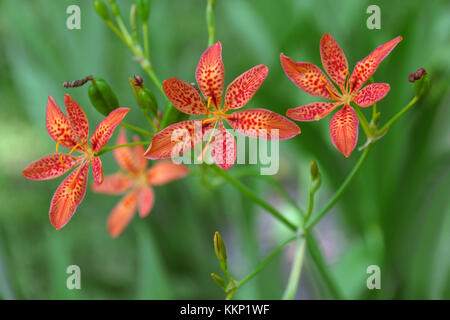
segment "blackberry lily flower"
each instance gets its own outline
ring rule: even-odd
[[[152,186],[158,186],[183,177],[188,174],[188,170],[186,166],[174,164],[170,161],[162,161],[147,169],[147,161],[144,157],[144,147],[140,145],[133,147],[124,147],[113,150],[114,157],[119,165],[121,170],[115,174],[106,176],[104,182],[100,185],[94,184],[90,187],[94,192],[108,194],[122,194],[128,192],[115,207],[110,214],[107,223],[107,229],[112,237],[116,237],[121,234],[124,229],[129,223],[133,217],[137,209],[141,218],[146,217],[150,212],[153,206],[154,200],[154,195]],[[125,132],[125,130],[121,130],[118,137],[116,144],[119,145],[128,143]],[[134,140],[139,141],[136,135]]]
[[[325,33],[320,42],[320,51],[323,68],[334,82],[339,90],[335,87],[320,69],[316,65],[305,62],[296,62],[282,53],[280,57],[282,68],[291,81],[302,90],[309,94],[334,101],[335,102],[316,102],[294,108],[287,111],[287,116],[298,121],[313,121],[322,119],[338,107],[344,105],[341,109],[334,114],[330,122],[330,134],[333,145],[348,158],[357,144],[359,120],[353,108],[349,103],[354,102],[360,107],[369,107],[386,96],[390,89],[389,83],[374,83],[361,88],[376,70],[381,62],[403,38],[399,36],[379,46],[365,58],[357,63],[351,76],[349,72],[347,59],[343,51],[331,35]]]
[[[63,114],[53,98],[49,95],[46,114],[46,127],[50,136],[56,143],[56,153],[48,155],[28,165],[22,172],[24,177],[31,180],[46,180],[58,177],[75,167],[79,166],[58,187],[51,201],[49,216],[51,224],[58,230],[66,225],[73,215],[84,197],[86,190],[89,168],[91,164],[95,183],[101,184],[104,178],[101,159],[95,154],[108,142],[116,128],[128,112],[129,108],[119,108],[113,111],[103,120],[99,124],[90,139],[90,147],[88,143],[89,129],[88,120],[84,111],[67,93],[64,97],[67,116]],[[59,144],[70,150],[69,154],[58,153]],[[82,154],[73,157],[73,152]]]
[[[210,145],[212,155],[217,165],[224,169],[228,169],[234,164],[236,157],[236,142],[233,136],[224,126],[224,121],[234,129],[250,137],[260,137],[264,133],[260,130],[265,130],[267,139],[274,139],[271,129],[279,130],[278,136],[280,140],[291,138],[300,133],[299,127],[294,123],[283,116],[265,109],[254,109],[234,112],[227,115],[227,111],[238,109],[243,107],[248,103],[267,77],[268,69],[267,65],[257,65],[239,76],[226,89],[223,107],[222,105],[225,73],[222,58],[222,50],[221,43],[217,42],[211,46],[202,54],[196,70],[196,79],[200,90],[207,102],[205,102],[195,87],[179,79],[173,78],[164,81],[163,88],[166,95],[176,108],[186,114],[207,116],[207,118],[184,121],[169,126],[158,133],[152,138],[152,142],[145,154],[146,158],[153,159],[159,159],[170,158],[174,152],[179,155],[191,149],[197,144],[201,142],[206,134],[217,126],[217,133],[210,139],[205,148]],[[181,142],[174,138],[178,130],[183,131],[188,134],[188,139]]]

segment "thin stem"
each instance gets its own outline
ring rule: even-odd
[[[308,207],[305,219],[305,224],[308,221],[312,213],[313,208],[314,204],[314,200],[315,190],[310,188],[309,195]]]
[[[212,168],[221,176],[227,180],[243,193],[245,195],[253,201],[258,204],[271,214],[277,219],[293,231],[297,231],[297,226],[284,217],[279,211],[274,208],[268,203],[260,198],[257,194],[252,191],[223,170],[213,164]]]
[[[238,281],[235,287],[237,289],[241,287],[250,280],[263,270],[266,265],[289,243],[298,238],[297,236],[294,236],[286,240],[277,248],[264,259],[250,274],[240,281]]]
[[[306,243],[305,239],[300,239],[297,250],[296,255],[293,262],[292,267],[287,286],[283,295],[283,300],[290,300],[294,299],[297,291],[301,273],[304,258],[305,250],[305,243]]]
[[[110,146],[101,148],[97,154],[95,155],[98,156],[104,153],[115,149],[132,146],[143,145],[148,145],[152,142],[150,141],[141,141],[137,142],[133,142],[125,144]]]
[[[419,100],[419,97],[415,96],[406,106],[388,121],[378,132],[380,134],[384,133],[385,131],[389,129],[392,124],[406,112]]]
[[[215,0],[207,0],[206,15],[206,20],[208,31],[208,46],[210,46],[214,43],[215,33],[214,18],[214,14]]]
[[[121,122],[121,126],[122,126],[129,129],[139,133],[147,136],[152,137],[154,134],[150,132],[135,126],[125,122]]]
[[[366,160],[372,146],[370,143],[367,148],[366,148],[358,161],[356,165],[350,173],[336,192],[332,198],[319,214],[318,214],[307,223],[305,227],[306,230],[311,230],[311,228],[317,224],[322,218],[333,206],[335,204],[346,189],[362,166],[365,161]]]
[[[312,233],[308,233],[306,236],[306,241],[310,255],[323,279],[327,285],[328,288],[333,297],[337,299],[343,299],[343,295],[341,293],[340,289],[336,283],[333,276],[330,272],[328,267],[317,244],[317,242]]]
[[[369,124],[366,118],[362,112],[361,111],[359,107],[355,104],[353,107],[360,121],[362,127],[367,137],[369,138],[373,135],[372,134],[370,131]]]

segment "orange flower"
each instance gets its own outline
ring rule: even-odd
[[[217,165],[224,169],[228,169],[234,164],[236,157],[236,142],[232,134],[224,128],[223,120],[239,132],[252,137],[259,137],[262,130],[266,130],[267,138],[272,139],[272,129],[279,129],[279,140],[288,139],[300,133],[300,130],[296,124],[281,115],[265,109],[256,109],[234,112],[228,115],[226,111],[242,108],[248,103],[267,77],[268,67],[264,65],[257,65],[239,76],[227,88],[225,94],[224,105],[222,106],[225,73],[222,58],[222,43],[218,42],[211,46],[202,54],[196,70],[196,79],[200,90],[207,102],[205,102],[195,87],[179,79],[173,78],[164,81],[163,88],[166,95],[175,107],[182,112],[191,115],[205,115],[209,118],[184,121],[169,126],[158,133],[153,137],[152,142],[145,154],[148,159],[162,159],[171,157],[175,148],[180,148],[174,152],[180,154],[189,150],[202,141],[204,136],[211,130],[217,127],[218,133],[211,140],[211,153]],[[188,134],[188,138],[181,147],[179,141],[173,141],[173,133],[182,130]]]
[[[124,147],[113,150],[114,156],[121,169],[118,173],[112,175],[106,176],[104,181],[101,185],[93,184],[91,188],[95,192],[107,194],[120,194],[129,191],[116,206],[112,211],[108,219],[107,226],[109,232],[112,237],[117,237],[124,229],[132,219],[137,207],[140,217],[146,217],[153,207],[154,197],[152,186],[158,186],[183,177],[189,172],[186,166],[174,164],[170,161],[163,161],[156,164],[147,170],[147,161],[144,157],[144,150],[143,146],[138,145],[134,147]],[[117,145],[128,144],[125,131],[121,129],[117,141]],[[140,141],[136,136],[134,141]]]
[[[357,63],[350,77],[347,60],[343,51],[331,35],[325,34],[322,38],[320,44],[320,51],[323,68],[338,87],[338,89],[333,85],[319,68],[313,64],[304,62],[295,62],[290,58],[281,53],[280,60],[285,73],[294,84],[304,91],[312,95],[335,101],[336,102],[316,102],[287,110],[287,116],[298,121],[313,121],[322,119],[338,107],[344,105],[332,118],[330,124],[330,134],[333,145],[348,158],[357,143],[359,121],[354,109],[349,105],[352,101],[361,107],[369,107],[386,96],[390,89],[389,83],[374,83],[361,88],[376,70],[381,62],[394,48],[402,40],[400,36],[393,39],[386,43],[381,45],[365,58]]]
[[[53,98],[49,96],[46,114],[46,127],[50,136],[56,143],[56,153],[48,155],[28,165],[22,172],[25,178],[32,180],[46,180],[55,178],[62,175],[72,168],[79,166],[58,187],[52,199],[49,212],[50,223],[58,230],[66,225],[71,218],[84,197],[86,190],[89,168],[91,164],[95,183],[99,184],[103,183],[103,174],[101,158],[95,155],[108,142],[116,128],[128,112],[129,108],[119,108],[113,111],[103,120],[99,124],[90,139],[90,147],[88,143],[89,129],[88,120],[83,110],[67,93],[64,97],[67,116],[63,114]],[[59,144],[70,150],[69,154],[58,153]],[[72,156],[73,151],[82,154],[77,156]]]

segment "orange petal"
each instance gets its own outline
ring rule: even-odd
[[[100,157],[93,157],[92,160],[92,169],[94,180],[95,183],[100,185],[101,184],[102,184],[104,179],[104,175],[102,167],[102,163]]]
[[[217,131],[214,137],[214,140],[211,144],[211,154],[215,161],[216,165],[225,170],[231,169],[236,160],[236,141],[233,135],[225,129],[221,122]]]
[[[89,127],[88,120],[84,111],[79,104],[74,101],[68,93],[64,97],[66,109],[67,117],[69,123],[75,135],[82,141],[87,141],[89,134]]]
[[[371,53],[365,58],[357,63],[352,74],[350,78],[350,86],[351,92],[355,92],[360,89],[365,82],[369,79],[376,70],[385,57],[389,54],[402,39],[403,38],[399,36],[383,44],[378,47]]]
[[[332,100],[336,100],[334,96],[338,95],[333,85],[319,68],[313,64],[304,62],[296,62],[282,53],[280,57],[282,67],[285,73],[294,84],[304,91],[312,95]],[[333,92],[333,95],[329,92]]]
[[[237,109],[242,107],[246,105],[251,99],[256,92],[260,87],[265,80],[267,76],[268,72],[268,67],[262,64],[254,67],[242,74],[233,81],[228,87],[226,91],[225,100],[225,104],[223,110],[225,111],[229,109]]]
[[[124,171],[134,172],[138,172],[137,158],[136,160],[134,152],[132,147],[122,147],[113,150],[113,155],[116,161],[119,165]],[[116,142],[116,146],[117,145],[127,144],[128,142],[126,135],[126,131],[124,128],[120,128]]]
[[[220,41],[209,47],[201,56],[196,71],[196,78],[198,85],[206,100],[212,97],[212,102],[218,109],[221,105],[222,101],[222,94],[224,86],[225,71],[222,59],[222,47]]]
[[[145,149],[143,145],[136,145],[133,150],[134,156],[139,170],[144,170],[147,166],[147,160],[144,156],[145,152]],[[134,142],[139,142],[140,140],[138,136],[136,134],[133,138]]]
[[[129,223],[133,217],[136,210],[138,196],[137,191],[133,191],[124,196],[121,200],[115,207],[109,216],[107,223],[107,228],[109,232],[112,237],[117,237],[124,229]]]
[[[164,92],[167,97],[178,110],[184,113],[192,115],[206,115],[208,112],[206,105],[196,88],[185,82],[179,79],[175,78],[171,78],[163,82],[163,88]]]
[[[355,112],[351,106],[345,105],[344,107],[334,114],[330,122],[330,134],[333,145],[342,153],[347,157],[349,156],[355,147],[358,139],[358,127],[359,123],[358,118]]]
[[[299,121],[314,121],[319,120],[325,117],[337,107],[341,104],[340,103],[324,102],[315,102],[309,104],[290,109],[287,110],[286,115],[290,118]]]
[[[121,173],[117,173],[106,176],[102,184],[94,184],[96,183],[91,184],[91,190],[97,193],[110,194],[122,194],[132,186],[133,182],[129,177]]]
[[[375,83],[368,85],[361,89],[353,99],[353,101],[361,107],[367,107],[371,106],[386,96],[390,89],[390,85],[386,83]]]
[[[121,123],[123,119],[129,111],[129,108],[117,108],[110,113],[107,117],[100,122],[92,136],[90,140],[92,147],[93,152],[97,152],[104,146],[105,146],[111,137],[116,127]]]
[[[28,179],[33,180],[43,180],[52,179],[60,176],[72,168],[77,165],[82,161],[82,157],[69,156],[65,154],[59,153],[48,155],[28,165],[22,172],[23,176]],[[62,157],[63,164],[60,162]]]
[[[164,184],[182,178],[188,174],[188,169],[186,166],[173,163],[172,161],[160,161],[147,170],[147,176],[148,182],[152,185],[156,186]]]
[[[348,64],[347,59],[343,51],[332,36],[328,33],[323,35],[320,42],[320,53],[323,67],[325,71],[330,77],[340,88],[344,88],[346,77],[347,75],[345,71],[348,70]]]
[[[146,186],[139,188],[138,203],[138,208],[139,216],[142,218],[146,217],[150,212],[153,206],[154,202],[154,193],[152,188],[147,186]]]
[[[59,186],[52,199],[49,212],[50,223],[57,229],[59,229],[65,226],[71,218],[84,197],[86,189],[88,175],[89,163],[85,161],[80,167],[72,172]]]
[[[67,119],[58,106],[52,96],[49,96],[48,98],[46,114],[46,128],[51,138],[56,142],[60,141],[61,145],[71,150],[78,142],[76,137]]]
[[[202,141],[205,134],[206,133],[215,126],[215,121],[204,122],[203,120],[199,119],[195,120],[190,120],[176,123],[167,127],[155,135],[152,139],[152,141],[149,147],[145,153],[145,157],[152,160],[161,159],[165,159],[180,155],[187,151],[191,150],[194,146]]]
[[[272,136],[276,133],[271,130],[278,130],[278,134],[277,138],[281,140],[288,139],[293,137],[300,133],[300,128],[295,123],[283,116],[271,111],[264,109],[252,109],[250,110],[238,111],[231,114],[231,117],[227,118],[227,121],[230,125],[232,127],[245,135],[252,137],[262,137],[266,134],[267,139],[272,139]]]

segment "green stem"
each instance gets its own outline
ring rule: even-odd
[[[306,215],[304,222],[307,223],[312,213],[312,212],[314,205],[314,200],[315,190],[310,188],[309,195],[308,207]]]
[[[305,248],[305,243],[306,243],[305,239],[299,239],[300,243],[298,244],[298,248],[292,266],[287,286],[283,295],[283,300],[290,300],[294,299],[297,291],[299,282],[304,258]]]
[[[379,130],[378,131],[379,134],[383,134],[385,131],[389,129],[392,124],[406,112],[419,100],[419,97],[415,96],[406,106],[393,117]]]
[[[305,227],[306,230],[311,230],[311,228],[317,224],[322,218],[333,206],[338,200],[343,193],[361,168],[367,157],[373,144],[369,144],[367,148],[363,152],[355,167],[353,169],[336,192],[332,198],[319,214],[318,214],[307,223]]]
[[[148,145],[152,142],[150,141],[141,141],[137,142],[133,142],[125,144],[110,146],[101,148],[97,154],[95,155],[98,156],[106,152],[116,149],[124,147],[134,146],[141,145]]]
[[[281,213],[265,201],[261,199],[258,195],[245,186],[223,170],[213,164],[212,168],[221,176],[231,183],[245,195],[253,201],[258,204],[271,214],[277,219],[293,231],[297,231],[297,226],[284,217]]]
[[[325,262],[316,240],[312,233],[308,233],[306,236],[306,241],[310,255],[316,266],[332,295],[336,299],[343,299],[343,296],[337,284],[334,279],[334,278]]]
[[[150,54],[148,36],[148,25],[147,21],[143,21],[142,24],[142,33],[144,44],[144,46],[145,56],[148,61],[150,61]]]
[[[231,289],[238,289],[240,288],[246,283],[254,277],[260,272],[261,272],[268,263],[289,243],[298,238],[297,236],[294,236],[286,240],[277,248],[264,259],[250,274],[240,281],[237,282],[235,286]]]
[[[139,133],[147,136],[152,137],[154,134],[150,132],[135,126],[127,123],[125,122],[121,122],[121,126],[122,126],[129,129]]]
[[[211,46],[214,42],[215,35],[214,16],[214,12],[215,0],[207,0],[206,15],[206,20],[208,31],[208,46]]]
[[[355,104],[353,104],[353,107],[358,117],[362,127],[368,139],[372,136],[372,133],[370,131],[369,124],[366,118],[359,108],[360,107]]]

